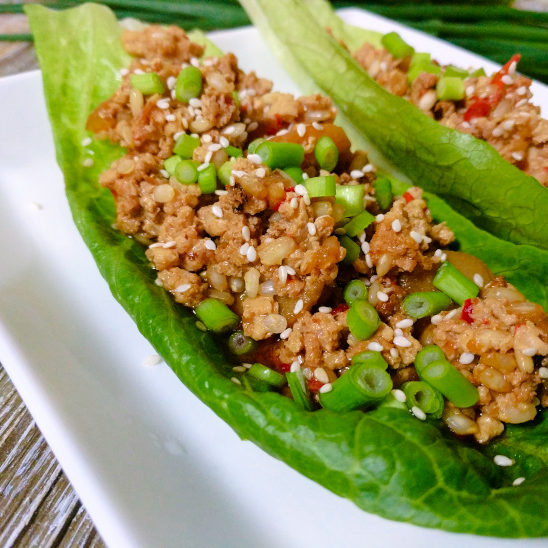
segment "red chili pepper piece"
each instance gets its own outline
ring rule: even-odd
[[[473,299],[466,299],[464,302],[461,314],[461,319],[465,321],[470,324],[473,323],[474,319],[471,315],[473,311],[474,304]]]
[[[288,186],[290,187],[285,187],[284,190],[286,192],[293,192],[295,191],[295,187],[293,186]]]
[[[517,64],[521,58],[521,54],[518,53],[513,55],[510,59],[498,72],[493,75],[491,82],[494,84],[498,84],[498,82],[502,83],[502,77],[508,74],[510,67],[514,61]]]
[[[309,379],[307,382],[308,389],[311,391],[316,392],[325,384],[315,379]]]
[[[335,315],[341,312],[343,312],[349,309],[349,305],[348,305],[345,303],[343,303],[335,308],[331,311],[331,315]]]
[[[286,363],[280,363],[279,366],[279,368],[282,373],[286,373],[290,371],[291,367],[291,365]]]
[[[407,203],[408,203],[414,199],[414,197],[411,193],[407,192],[406,191],[403,195]]]
[[[490,101],[486,98],[475,98],[474,101],[468,108],[464,114],[464,120],[468,122],[469,121],[474,118],[487,116],[491,110],[491,105]]]

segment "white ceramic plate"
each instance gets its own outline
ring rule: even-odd
[[[0,137],[0,359],[24,399],[107,544],[114,547],[143,546],[303,547],[352,546],[456,546],[501,547],[517,542],[450,534],[389,521],[367,514],[264,453],[253,444],[239,440],[233,431],[185,388],[166,365],[144,366],[153,350],[113,298],[73,225],[64,194],[62,176],[58,168],[43,100],[39,72],[0,79],[1,130]],[[252,28],[212,33],[212,38],[223,50],[236,52],[245,71],[254,68],[262,75],[274,79],[277,89],[298,92]],[[446,44],[402,27],[401,32],[418,49],[435,51],[439,60],[495,68],[483,59],[458,51]],[[383,31],[397,26],[358,10],[345,10],[344,15],[354,23]],[[537,99],[547,102],[546,86],[537,86]],[[542,540],[519,541],[520,546],[542,546]]]

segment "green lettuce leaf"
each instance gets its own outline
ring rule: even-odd
[[[44,90],[59,162],[65,177],[67,196],[76,225],[116,299],[123,305],[141,331],[190,390],[228,423],[237,433],[339,495],[350,499],[363,509],[396,520],[453,531],[510,537],[528,537],[548,535],[548,523],[540,510],[548,499],[548,421],[544,413],[527,426],[511,428],[491,446],[483,448],[454,439],[438,422],[422,422],[399,410],[388,409],[369,412],[335,413],[324,410],[311,413],[298,410],[292,400],[275,393],[252,393],[228,380],[234,374],[223,352],[224,343],[196,329],[194,315],[174,302],[167,293],[156,285],[142,246],[113,229],[114,209],[110,194],[96,183],[98,174],[123,152],[109,143],[97,144],[93,169],[81,166],[85,154],[81,143],[86,134],[84,127],[88,112],[112,93],[118,84],[118,70],[129,62],[118,41],[120,32],[112,13],[102,7],[88,4],[66,12],[54,12],[37,5],[26,6],[43,74]],[[494,454],[504,454],[516,460],[515,467],[501,468],[492,463]],[[527,479],[518,487],[512,487],[512,481],[521,475]]]
[[[486,143],[468,135],[446,127],[427,117],[412,104],[384,90],[356,63],[346,49],[324,30],[325,16],[318,23],[313,14],[321,11],[316,0],[309,4],[300,0],[240,0],[251,19],[285,64],[290,57],[288,69],[292,75],[305,73],[319,88],[332,97],[343,113],[369,141],[373,142],[388,162],[404,173],[416,184],[441,196],[480,227],[505,240],[548,249],[548,191],[535,180],[501,158],[496,150]],[[336,31],[339,25],[327,25]],[[364,42],[370,35],[364,33]]]

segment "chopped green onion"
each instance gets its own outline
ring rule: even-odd
[[[487,75],[485,71],[482,67],[471,72],[469,76],[472,77],[479,77]]]
[[[378,367],[372,367],[364,363],[358,363],[351,366],[348,371],[332,383],[332,389],[328,392],[319,392],[319,400],[322,407],[335,411],[343,412],[353,410],[368,405],[376,404],[383,400],[393,387],[392,380],[387,372]]]
[[[286,377],[288,385],[296,405],[301,409],[311,411],[313,408],[313,403],[308,389],[306,384],[306,380],[302,371],[299,367],[296,371],[286,373]]]
[[[364,200],[365,186],[361,184],[357,185],[336,185],[336,203],[343,205],[345,208],[345,217],[353,217],[364,210]]]
[[[366,210],[364,210],[356,215],[343,227],[347,236],[353,237],[357,236],[366,228],[373,222],[375,221],[375,217]]]
[[[226,186],[230,184],[230,179],[232,171],[232,161],[225,161],[218,170],[217,175],[222,184]]]
[[[441,74],[441,67],[431,62],[427,63],[418,63],[410,68],[408,72],[408,80],[411,84],[416,78],[420,74],[424,72],[439,75]]]
[[[335,196],[336,182],[334,175],[328,175],[324,176],[320,176],[307,179],[303,182],[310,198],[314,198]]]
[[[477,296],[479,292],[479,287],[471,280],[463,274],[449,262],[445,262],[438,270],[433,280],[433,286],[443,292],[460,305],[466,300]]]
[[[210,194],[214,193],[217,188],[217,171],[214,163],[210,163],[205,168],[198,172],[198,184],[203,195],[204,194]]]
[[[177,100],[184,103],[188,103],[190,99],[198,97],[201,93],[202,89],[202,73],[197,67],[191,66],[187,66],[181,70],[177,78],[175,86],[175,95]]]
[[[289,166],[300,166],[304,159],[304,150],[303,146],[297,143],[284,142],[264,141],[256,148],[256,152],[261,158],[264,164],[272,169],[279,168],[283,168]]]
[[[370,367],[377,367],[383,370],[387,370],[389,364],[385,361],[380,352],[372,351],[368,350],[355,354],[352,358],[352,364],[363,363],[367,364]]]
[[[273,386],[266,382],[255,378],[246,374],[241,377],[242,384],[246,390],[254,392],[260,392],[262,393],[271,391],[273,388]]]
[[[240,148],[230,145],[224,149],[226,150],[226,151],[229,157],[239,158],[243,156],[243,152]]]
[[[433,291],[431,292],[416,292],[409,295],[403,300],[402,305],[407,315],[413,318],[422,318],[436,314],[445,309],[450,305],[451,299],[442,292]]]
[[[275,387],[280,388],[285,384],[286,381],[285,376],[262,364],[258,363],[254,363],[251,367],[247,372],[247,374],[259,380],[267,383]]]
[[[449,66],[445,68],[444,75],[444,77],[457,77],[463,79],[467,78],[469,75],[468,71],[459,67],[453,65],[449,65]]]
[[[342,261],[346,264],[351,264],[359,257],[360,251],[360,246],[350,238],[347,236],[341,236],[339,239],[340,245],[345,248],[346,252],[345,259]]]
[[[359,340],[365,340],[375,333],[381,323],[377,312],[373,306],[365,299],[358,299],[351,304],[347,314],[347,324],[352,334]]]
[[[375,197],[376,201],[378,205],[381,210],[387,210],[391,207],[393,199],[392,185],[390,180],[386,177],[379,177],[374,181]]]
[[[419,376],[426,366],[435,361],[446,359],[442,349],[435,345],[427,345],[420,350],[417,355],[414,362],[415,368]]]
[[[406,403],[409,409],[416,407],[420,409],[426,414],[430,415],[436,419],[441,417],[444,409],[444,400],[442,394],[436,389],[425,382],[419,381],[411,381],[403,384],[401,387],[406,396]]]
[[[169,174],[171,176],[175,175],[175,171],[178,164],[180,163],[181,159],[178,155],[174,155],[169,158],[168,158],[163,162],[164,168]]]
[[[252,338],[247,336],[241,331],[236,331],[231,334],[228,340],[228,345],[229,349],[233,354],[238,355],[243,355],[248,354],[254,351],[257,347],[257,342]]]
[[[198,178],[198,173],[197,168],[199,164],[195,161],[191,160],[180,160],[175,170],[175,176],[180,183],[185,184],[193,184],[197,182]]]
[[[234,329],[240,322],[239,316],[232,311],[226,304],[219,300],[212,298],[208,298],[203,301],[195,308],[195,312],[198,317],[208,329],[216,333],[222,333]]]
[[[331,138],[325,135],[324,134],[316,143],[314,150],[314,155],[321,169],[324,169],[331,172],[337,165],[339,157],[339,150]]]
[[[303,172],[301,168],[297,166],[291,166],[283,169],[284,172],[291,177],[295,183],[299,184],[303,182]]]
[[[438,390],[450,401],[455,405],[459,407],[470,407],[477,403],[479,396],[477,388],[460,372],[449,362],[443,359],[431,363],[425,367],[420,375],[421,379],[433,386]]]
[[[238,92],[235,90],[232,91],[232,96],[235,103],[238,108],[240,107],[241,103],[240,101]]]
[[[264,138],[258,138],[254,140],[248,145],[248,154],[255,154],[257,150],[257,148],[264,142],[268,140]]]
[[[405,403],[396,398],[394,394],[394,390],[390,390],[392,391],[379,403],[378,408],[392,408],[399,409],[408,413],[408,409]]]
[[[193,158],[192,157],[194,149],[200,145],[200,139],[187,134],[181,134],[177,139],[173,150],[174,153],[182,158],[187,159]]]
[[[431,61],[431,54],[426,52],[415,52],[412,56],[410,63],[410,67],[413,67],[419,65],[426,65],[430,63]]]
[[[436,87],[436,95],[439,100],[452,101],[458,101],[463,99],[465,95],[464,84],[462,77],[452,76],[442,76],[438,81]]]
[[[361,280],[356,279],[349,282],[345,287],[343,295],[346,302],[349,305],[357,299],[366,299],[368,293],[367,289],[365,285]]]
[[[410,56],[414,54],[414,48],[405,42],[398,33],[394,32],[390,32],[382,36],[381,42],[385,49],[388,50],[391,55],[396,58],[400,58]]]
[[[131,86],[139,91],[144,95],[163,94],[165,90],[164,84],[157,73],[144,73],[142,74],[132,74],[130,77],[130,82]]]

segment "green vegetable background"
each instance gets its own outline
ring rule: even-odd
[[[124,306],[142,332],[185,384],[239,434],[337,494],[349,498],[365,510],[396,520],[454,531],[508,537],[547,536],[548,524],[544,511],[548,497],[548,421],[544,412],[533,423],[516,427],[509,426],[504,435],[485,448],[453,438],[438,422],[422,422],[395,408],[367,412],[334,413],[324,410],[311,413],[297,410],[292,401],[275,393],[251,393],[229,381],[233,373],[218,341],[195,328],[195,318],[156,285],[141,245],[113,230],[114,207],[109,193],[97,185],[98,174],[123,152],[109,143],[94,143],[96,163],[92,169],[82,167],[85,122],[90,111],[118,87],[118,70],[130,62],[120,46],[120,30],[113,14],[105,7],[89,4],[70,11],[56,13],[39,6],[27,7],[43,75],[44,87],[59,163],[65,176],[66,192],[75,222],[116,299]],[[532,269],[537,248],[506,243],[478,229],[437,198],[429,200],[435,216],[446,219],[458,233],[463,248],[489,255],[491,269],[513,271],[524,261]],[[527,271],[526,282],[520,286],[546,305],[542,284],[546,279],[546,258],[537,256],[537,270]],[[507,455],[517,461],[513,467],[501,468],[492,463],[495,454]],[[522,486],[512,487],[512,481],[521,476],[526,478]]]

